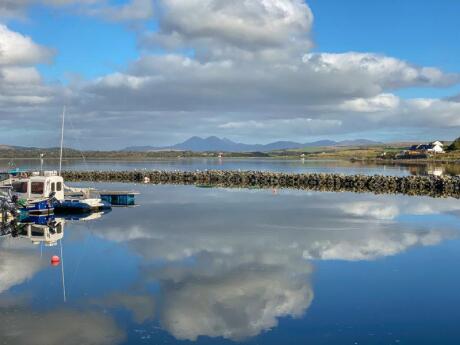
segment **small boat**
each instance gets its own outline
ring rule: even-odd
[[[60,200],[64,199],[64,182],[62,177],[57,175],[56,171],[46,171],[41,173],[37,172],[29,174],[25,173],[24,172],[18,175],[11,174],[9,179],[2,182],[3,188],[11,188],[11,192],[20,210],[32,214],[51,214],[54,210],[54,200]]]
[[[10,188],[13,196],[17,201],[20,210],[30,215],[36,215],[58,213],[73,213],[71,212],[86,213],[109,209],[111,208],[111,204],[96,195],[90,195],[94,190],[73,188],[66,186],[62,177],[55,171],[42,171],[44,172],[22,173],[19,175],[10,175],[10,179],[2,181],[3,188]]]

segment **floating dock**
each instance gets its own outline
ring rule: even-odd
[[[135,196],[140,194],[138,192],[132,191],[98,191],[102,200],[107,202],[111,204],[113,206],[134,206],[135,204]]]

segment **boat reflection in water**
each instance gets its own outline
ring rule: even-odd
[[[59,240],[62,240],[64,236],[64,229],[66,222],[84,222],[93,221],[102,218],[102,216],[110,212],[110,210],[105,210],[105,211],[82,214],[68,214],[60,216],[51,215],[29,216],[18,220],[17,218],[10,217],[6,219],[0,219],[0,236],[6,236],[10,235],[14,238],[27,238],[34,244],[42,244],[49,247],[57,246]]]
[[[32,243],[37,245],[42,243],[46,246],[51,247],[57,245],[59,240],[63,239],[65,220],[62,218],[57,218],[53,216],[45,216],[41,217],[37,216],[35,217],[30,217],[18,223],[18,237],[30,239]]]

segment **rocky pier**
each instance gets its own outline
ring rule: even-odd
[[[212,187],[255,188],[285,188],[318,191],[367,193],[382,194],[398,194],[437,197],[447,197],[460,198],[460,176],[394,176],[372,175],[352,175],[319,173],[301,174],[274,172],[248,171],[229,171],[209,170],[207,171],[63,171],[63,177],[68,181],[124,182],[130,183],[173,184],[208,186]]]

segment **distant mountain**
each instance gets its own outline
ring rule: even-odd
[[[207,151],[240,152],[263,152],[288,149],[295,149],[307,147],[319,147],[342,146],[364,146],[381,144],[370,140],[362,139],[343,141],[338,142],[330,140],[322,140],[313,142],[303,143],[288,141],[279,141],[263,145],[264,144],[247,144],[234,142],[226,138],[219,138],[215,136],[212,136],[205,138],[194,136],[181,143],[175,145],[164,147],[142,146],[132,146],[125,149],[122,151],[130,151],[141,152],[167,150],[188,151],[202,152]]]
[[[244,150],[246,145],[242,144],[236,143],[226,138],[221,139],[215,136],[211,136],[207,138],[202,138],[195,136],[183,142],[172,146],[172,149],[180,150],[201,151],[209,151],[211,147],[213,151],[228,151],[235,152]]]

